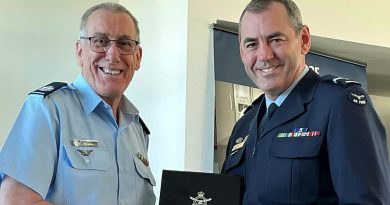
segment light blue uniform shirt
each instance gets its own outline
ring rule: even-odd
[[[148,136],[140,125],[138,111],[135,107],[124,95],[119,106],[119,127],[114,118],[111,107],[97,95],[80,74],[74,83],[64,86],[45,97],[41,95],[29,95],[14,125],[0,154],[0,182],[7,175],[26,185],[38,193],[45,199],[57,205],[85,205],[89,204],[98,205],[150,205],[155,204],[155,197],[153,190],[155,182],[150,169],[147,156]],[[73,139],[84,140],[96,140],[98,145],[86,146],[73,146]]]

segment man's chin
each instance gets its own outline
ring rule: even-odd
[[[115,98],[119,98],[123,95],[123,91],[121,90],[114,90],[110,89],[112,90],[106,90],[99,92],[98,91],[98,95],[102,97],[103,98],[109,98],[113,99]]]

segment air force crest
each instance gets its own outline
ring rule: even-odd
[[[354,104],[361,105],[365,105],[367,104],[367,100],[365,94],[359,91],[349,92],[349,97],[350,101],[354,103]]]
[[[205,196],[205,193],[201,191],[197,193],[199,195],[196,197],[191,197],[189,198],[193,201],[192,205],[207,205],[207,201],[208,202],[212,200],[212,198],[207,199]]]

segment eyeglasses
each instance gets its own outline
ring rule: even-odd
[[[99,53],[105,53],[109,49],[113,42],[115,42],[117,47],[120,54],[129,55],[134,54],[136,48],[139,43],[138,41],[130,39],[123,39],[113,40],[109,39],[106,37],[80,37],[80,39],[88,39],[90,42],[90,47],[92,51]]]

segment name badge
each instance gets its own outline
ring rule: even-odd
[[[244,145],[248,137],[248,135],[242,140],[238,140],[235,142],[237,142],[233,147],[231,151],[232,152],[237,151],[235,150],[241,149]]]
[[[98,147],[98,141],[96,140],[85,140],[77,139],[73,139],[72,141],[72,145],[76,147]]]

